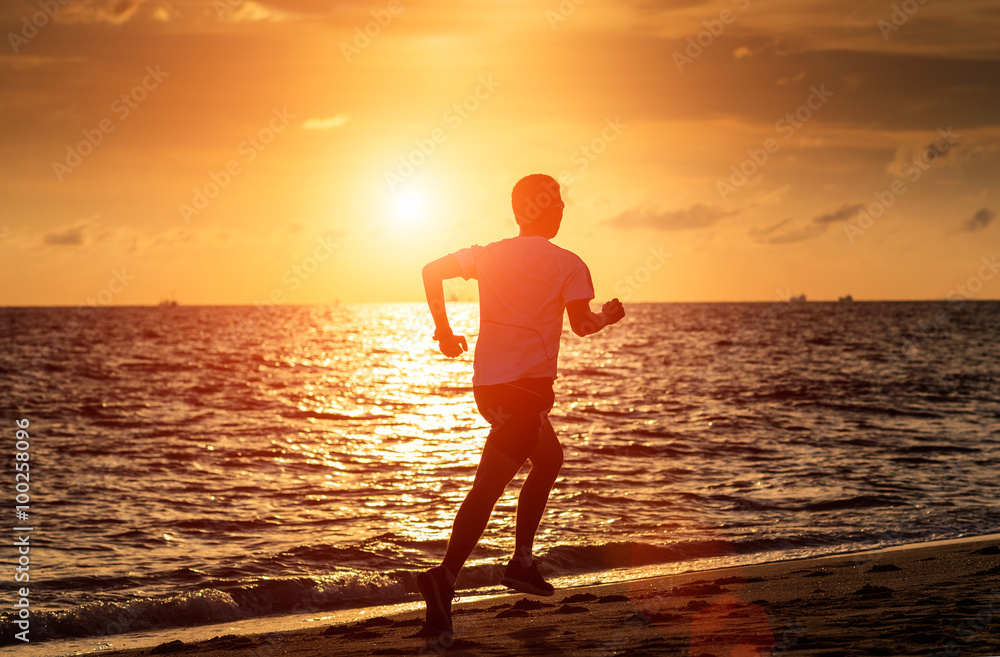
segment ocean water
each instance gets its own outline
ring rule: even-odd
[[[440,561],[456,509],[471,483],[488,426],[475,410],[470,384],[472,357],[449,361],[436,352],[429,315],[424,304],[362,304],[330,307],[0,308],[0,409],[10,447],[4,489],[12,525],[32,525],[30,560],[31,640],[88,637],[414,599],[416,573]],[[997,479],[1000,447],[1000,302],[915,302],[632,304],[621,324],[584,340],[565,331],[552,420],[567,456],[535,545],[544,572],[555,578],[616,571],[619,580],[640,566],[693,564],[710,557],[761,561],[1000,531]],[[490,527],[459,580],[463,587],[494,591],[511,549],[518,478],[497,506]],[[14,420],[30,421],[30,519],[14,521]],[[475,303],[452,304],[453,327],[474,341],[478,312]],[[12,534],[3,550],[4,578],[12,584],[16,557]],[[15,644],[10,604],[3,604],[2,643]]]

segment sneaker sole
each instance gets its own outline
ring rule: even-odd
[[[505,577],[501,580],[501,584],[506,587],[524,593],[546,597],[554,595],[554,590],[542,590],[532,585],[531,583],[511,578]]]
[[[452,624],[450,620],[450,614],[448,614],[441,600],[441,592],[437,582],[432,576],[425,572],[417,576],[418,588],[428,608],[433,608],[441,618],[445,619],[446,624],[441,630],[453,631]]]

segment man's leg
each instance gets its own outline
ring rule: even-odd
[[[508,485],[523,464],[517,462],[488,442],[484,447],[473,486],[460,507],[455,519],[445,558],[443,564],[451,577],[455,577],[470,555],[485,530],[494,507]]]
[[[532,548],[535,535],[546,506],[551,489],[560,471],[563,460],[562,448],[547,417],[542,424],[538,442],[529,457],[531,469],[520,491],[517,506],[515,544],[515,557],[523,566],[530,566],[532,559]]]

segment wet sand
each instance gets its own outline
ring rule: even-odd
[[[286,633],[228,635],[197,643],[172,642],[148,649],[101,653],[118,657],[159,654],[235,657],[440,654],[459,655],[689,655],[693,657],[733,655],[1000,655],[1000,537],[995,536],[920,544],[860,553],[688,573],[613,584],[585,586],[559,591],[550,598],[508,594],[454,605],[454,634],[427,639],[418,637],[422,611]]]

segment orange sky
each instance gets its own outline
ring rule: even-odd
[[[979,298],[1000,298],[1000,283],[992,276],[999,239],[995,184],[1000,177],[1000,11],[994,1],[958,0],[943,3],[805,0],[481,2],[378,0],[372,2],[205,0],[36,0],[0,4],[0,86],[0,305],[148,304],[173,295],[183,304],[311,303],[420,300],[420,266],[444,253],[515,234],[508,193],[519,176],[544,171],[563,180],[567,207],[558,244],[580,254],[592,269],[599,302],[615,295],[627,301],[772,300],[803,291],[813,299],[929,299],[964,293]]]

